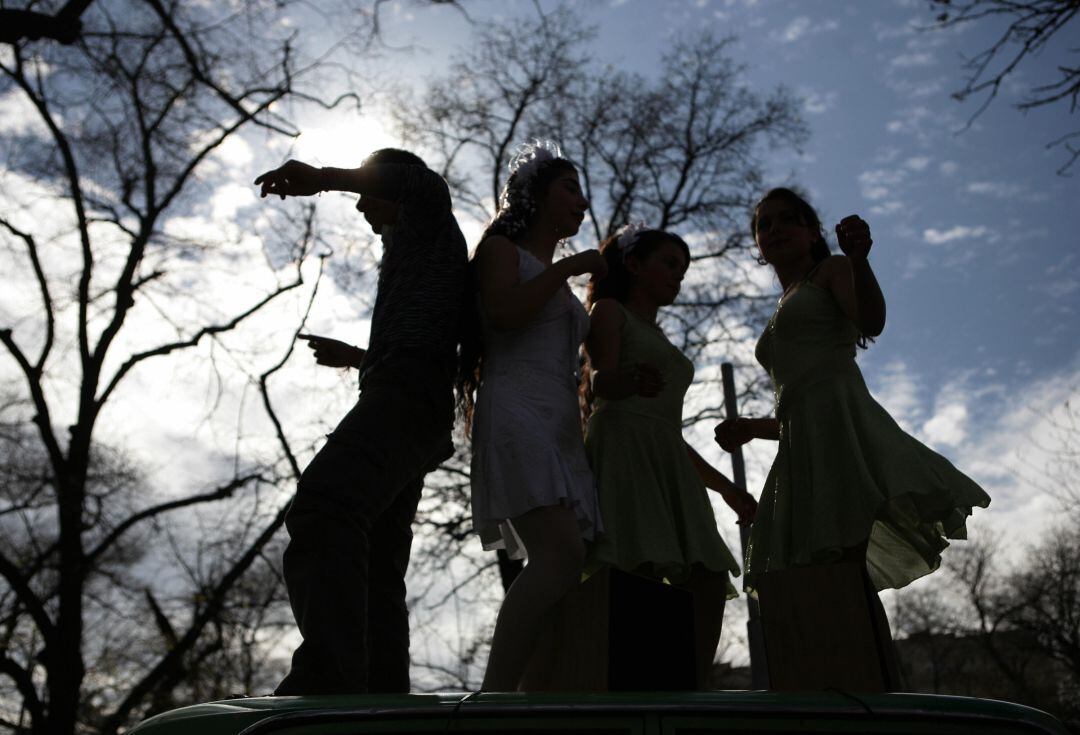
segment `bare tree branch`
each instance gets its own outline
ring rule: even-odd
[[[122,535],[142,521],[154,518],[168,512],[179,509],[232,497],[237,490],[253,482],[266,482],[267,478],[260,474],[254,473],[235,478],[209,492],[157,504],[142,510],[130,516],[110,531],[111,532],[86,554],[87,565],[93,565],[97,559],[107,552]]]
[[[32,679],[31,672],[7,656],[0,656],[0,674],[4,674],[11,678],[23,699],[22,706],[29,712],[32,724],[30,731],[34,735],[45,732],[39,723],[44,723],[44,707],[38,696]]]
[[[982,101],[968,120],[969,128],[997,97],[1005,81],[1013,75],[1025,60],[1044,51],[1055,37],[1060,38],[1069,34],[1061,32],[1080,15],[1080,2],[1076,0],[928,0],[931,7],[936,13],[936,27],[943,29],[979,22],[985,23],[1000,20],[1009,23],[992,44],[963,63],[969,74],[963,87],[952,95],[956,100],[964,101],[973,96],[983,95]],[[1075,114],[1080,93],[1080,66],[1058,65],[1057,70],[1061,77],[1055,81],[1034,86],[1028,92],[1027,97],[1014,106],[1023,111],[1068,101],[1068,114]],[[1048,149],[1062,144],[1070,156],[1058,170],[1058,175],[1067,175],[1078,155],[1075,148],[1063,142],[1067,139],[1080,134],[1079,130],[1048,144]]]

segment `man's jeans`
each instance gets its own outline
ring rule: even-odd
[[[412,359],[379,368],[375,375],[365,375],[359,399],[304,471],[285,523],[291,539],[284,553],[284,576],[294,614],[304,640],[293,655],[291,671],[274,692],[278,695],[409,692],[409,631],[404,578],[411,548],[413,520],[426,474],[452,454],[453,400],[448,380],[428,366]]]

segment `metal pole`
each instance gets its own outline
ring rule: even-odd
[[[769,689],[769,679],[759,607],[757,599],[747,596],[748,611],[747,632],[751,666],[752,689]],[[727,419],[734,419],[738,417],[733,368],[733,364],[725,362],[721,367],[725,409]],[[742,448],[738,447],[731,453],[734,483],[742,489],[746,489],[745,467]],[[750,528],[749,524],[740,524],[740,536],[742,555],[744,566],[749,540]]]

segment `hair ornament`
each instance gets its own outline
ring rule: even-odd
[[[499,198],[495,217],[485,232],[500,234],[513,239],[525,231],[536,210],[535,196],[531,190],[533,180],[544,164],[563,158],[559,145],[551,140],[534,139],[519,146],[510,157],[508,168],[510,175],[503,185]]]
[[[621,256],[624,260],[632,253],[633,249],[639,241],[642,234],[650,229],[648,225],[643,221],[638,221],[629,223],[620,228],[616,233],[617,238],[616,245],[620,252]]]
[[[511,176],[517,175],[517,184],[522,185],[532,178],[543,163],[563,156],[560,147],[555,141],[548,139],[534,139],[521,144],[511,156],[508,167]]]

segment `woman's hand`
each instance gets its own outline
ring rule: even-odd
[[[724,451],[733,452],[740,446],[747,443],[755,438],[749,420],[744,417],[740,417],[732,419],[727,419],[714,428],[714,439]]]
[[[725,500],[727,503],[737,515],[739,524],[749,524],[753,522],[755,518],[758,505],[757,500],[748,492],[733,485],[733,490],[729,495],[725,495]]]
[[[575,276],[590,273],[598,278],[602,278],[607,274],[608,268],[606,260],[602,254],[596,249],[591,249],[566,257],[564,261],[570,275]]]
[[[852,260],[865,260],[868,256],[873,243],[869,225],[857,215],[851,215],[841,220],[835,227],[839,249]]]
[[[350,367],[359,369],[365,354],[365,350],[336,339],[308,334],[299,334],[298,339],[305,340],[314,354],[317,364],[333,367],[344,368]]]

